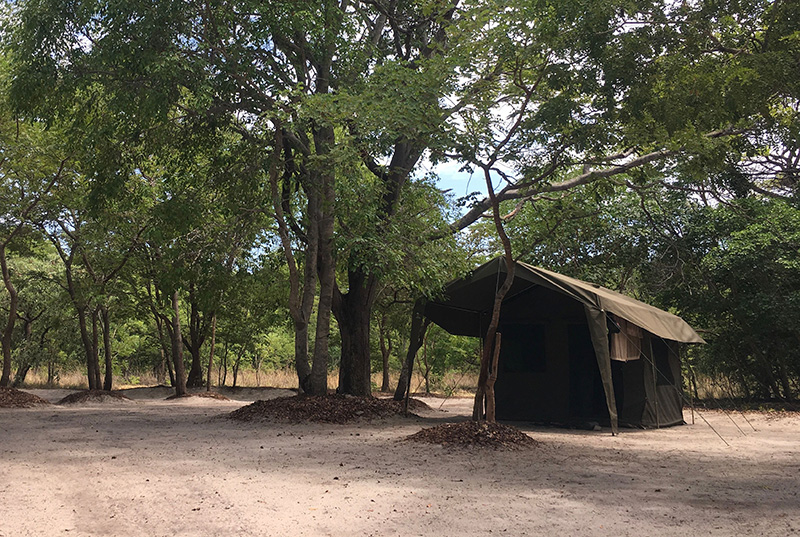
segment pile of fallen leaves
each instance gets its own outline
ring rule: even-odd
[[[292,423],[309,422],[316,422],[342,424],[362,419],[378,419],[403,414],[403,402],[387,399],[347,396],[343,395],[311,396],[300,395],[296,396],[256,401],[229,414],[230,419],[245,421],[271,421]],[[409,409],[429,408],[425,403],[411,398],[409,402]]]
[[[424,429],[405,438],[404,440],[444,445],[446,447],[484,447],[507,450],[522,449],[536,447],[539,443],[515,427],[494,423],[467,421],[458,423],[446,424]]]
[[[115,392],[100,390],[83,390],[68,395],[56,403],[59,405],[68,405],[90,403],[103,403],[124,401],[128,402],[132,401],[130,398]]]
[[[42,405],[49,405],[50,403],[44,399],[35,395],[17,389],[6,387],[0,387],[0,408],[29,408]]]
[[[188,393],[181,395],[173,395],[166,398],[166,400],[173,400],[191,397],[195,397],[215,399],[220,400],[227,401],[231,400],[229,398],[223,395],[216,392],[206,391],[199,392]]]

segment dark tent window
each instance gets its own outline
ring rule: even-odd
[[[660,386],[663,385],[675,385],[675,380],[670,366],[669,353],[671,352],[669,346],[660,338],[652,337],[652,346],[655,366],[657,370],[656,375],[656,385]]]
[[[501,327],[500,331],[502,335],[501,352],[499,363],[500,370],[505,373],[521,373],[542,372],[546,370],[545,336],[545,329],[544,325],[531,324],[533,325],[506,325]]]

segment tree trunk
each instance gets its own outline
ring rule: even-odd
[[[496,292],[490,321],[485,338],[481,359],[478,384],[474,401],[472,419],[478,422],[483,416],[484,404],[487,410],[491,408],[493,414],[495,405],[493,385],[489,390],[486,384],[489,380],[490,373],[496,377],[497,372],[491,369],[494,353],[499,351],[499,338],[496,338],[502,304],[503,300],[513,283],[515,273],[515,269],[510,240],[505,231],[499,211],[499,202],[494,192],[490,171],[494,161],[490,164],[483,167],[488,194],[492,202],[492,214],[495,227],[504,249],[504,256],[507,272],[506,276],[501,286]],[[486,401],[486,397],[491,397],[491,401]],[[492,415],[490,423],[494,421],[494,415]],[[490,418],[487,412],[486,419]]]
[[[98,308],[96,308],[91,312],[92,322],[92,365],[96,389],[102,389],[102,379],[99,362],[99,343],[100,333]]]
[[[25,350],[19,361],[17,370],[13,378],[12,387],[17,388],[23,384],[26,377],[31,368],[38,362],[38,357],[42,356],[44,348],[44,343],[46,335],[50,328],[49,326],[43,330],[36,350],[37,358],[33,358],[31,350],[33,346],[32,335],[33,320],[40,316],[33,317],[20,315],[20,319],[23,320],[23,328],[25,336],[24,346]]]
[[[311,372],[308,356],[308,322],[311,317],[316,289],[319,227],[315,223],[320,213],[319,192],[309,184],[305,185],[307,202],[306,215],[309,222],[305,232],[305,260],[302,287],[289,228],[284,209],[284,202],[289,211],[289,195],[283,192],[279,185],[281,155],[285,153],[285,162],[293,162],[293,148],[284,146],[284,131],[278,122],[275,129],[275,145],[270,159],[269,176],[273,208],[282,250],[286,261],[289,275],[289,295],[288,306],[290,315],[293,321],[295,334],[295,368],[298,379],[298,387],[303,392],[309,392]],[[288,191],[286,182],[292,173],[285,170],[284,192]]]
[[[496,416],[495,393],[494,389],[498,373],[498,364],[501,347],[501,333],[497,332],[496,336],[494,352],[492,362],[491,372],[487,380],[486,387],[486,421],[492,423],[496,421]]]
[[[11,366],[11,342],[18,309],[18,293],[10,278],[10,272],[7,265],[7,260],[5,246],[3,243],[0,247],[0,267],[4,284],[9,296],[9,314],[2,335],[2,353],[3,357],[2,372],[0,376],[0,386],[6,387],[10,384]]]
[[[415,304],[412,313],[411,333],[409,339],[409,346],[401,371],[397,387],[392,400],[401,401],[406,397],[410,388],[411,376],[414,359],[424,340],[430,320],[424,317],[424,301],[418,300]]]
[[[322,246],[323,238],[321,237],[320,251],[327,250],[326,254],[321,255],[320,264],[320,285],[315,338],[311,370],[308,386],[310,395],[327,395],[327,376],[330,359],[329,354],[330,328],[332,301],[335,282],[335,268],[332,257],[332,231],[333,223],[331,219],[330,225],[331,231],[329,244]],[[344,345],[342,350],[344,354]]]
[[[173,364],[173,360],[171,358],[171,353],[167,353],[165,358],[170,381],[170,387],[177,387],[177,382],[175,376]]]
[[[164,331],[165,321],[153,306],[152,312],[153,311],[155,321],[162,360],[162,369],[165,369],[169,376],[170,386],[175,387],[176,383],[173,366],[173,361],[171,358],[171,353],[164,336]],[[166,324],[168,331],[171,339],[172,335],[171,329],[169,324]],[[160,376],[159,383],[161,384],[164,382]]]
[[[428,336],[423,341],[421,366],[420,369],[424,366],[424,371],[423,375],[425,383],[425,393],[429,395],[430,393],[430,383],[429,379],[430,367],[428,359]],[[419,356],[417,361],[420,361]]]
[[[223,355],[221,361],[220,368],[220,372],[219,376],[218,385],[225,386],[226,384],[228,369],[228,343],[226,340]]]
[[[56,373],[55,368],[55,361],[51,356],[48,361],[48,370],[47,387],[51,387],[54,385]]]
[[[158,385],[163,385],[166,383],[167,369],[167,361],[166,354],[163,348],[159,345],[160,360],[156,365],[153,370],[156,377],[156,381]]]
[[[105,375],[103,387],[104,390],[109,391],[112,389],[113,378],[112,349],[110,329],[110,314],[107,306],[102,306],[101,308],[105,363]]]
[[[340,393],[362,396],[371,396],[370,316],[376,294],[376,278],[372,275],[365,274],[362,269],[353,269],[348,272],[349,288],[347,294],[338,294],[335,306],[335,311],[341,335],[342,354],[340,363],[339,386]]]
[[[86,315],[86,307],[81,307],[76,305],[82,344],[83,344],[86,364],[88,386],[90,390],[94,390],[99,389],[95,379],[92,355],[93,354],[92,343],[88,330]]]
[[[216,327],[216,320],[217,322],[216,311],[212,315],[211,338],[209,357],[207,375],[207,391],[211,391],[211,378],[213,367],[213,363],[215,347]]]
[[[190,370],[187,379],[187,387],[197,388],[198,387],[202,387],[204,383],[202,365],[202,359],[200,347],[193,345],[188,348],[191,357],[192,357]]]
[[[316,331],[309,383],[310,395],[327,395],[327,378],[329,362],[330,325],[336,282],[336,268],[333,256],[334,221],[335,215],[335,176],[331,171],[320,172],[312,188],[320,187],[320,211],[315,223],[318,227],[318,261],[317,268],[319,284],[319,298],[317,306]],[[335,134],[332,127],[315,127],[313,136],[316,150],[320,156],[328,155],[335,143]],[[330,72],[330,63],[322,67],[320,76],[326,78]],[[327,92],[327,80],[324,80],[318,91]],[[330,62],[330,58],[326,58],[325,62]]]
[[[172,304],[173,314],[171,335],[172,351],[173,359],[175,370],[175,383],[176,395],[181,396],[187,393],[185,368],[183,356],[183,342],[181,334],[180,319],[180,305],[179,294],[176,289],[172,295]]]
[[[390,334],[387,329],[386,325],[387,321],[385,314],[381,319],[379,327],[379,338],[382,360],[382,379],[381,392],[388,392],[390,389],[389,366],[389,360],[392,349],[392,342]]]
[[[189,350],[192,357],[192,362],[187,381],[187,387],[196,388],[203,386],[203,375],[201,349],[205,339],[205,329],[196,299],[194,285],[191,285],[189,295],[190,307],[189,330],[189,341],[184,341],[185,346]]]
[[[244,346],[236,356],[233,366],[232,371],[233,375],[233,379],[232,388],[236,388],[237,384],[239,368],[240,366],[241,360],[245,352]]]
[[[23,384],[26,377],[31,367],[31,363],[25,362],[27,363],[20,363],[18,368],[13,378],[12,387],[17,388]]]

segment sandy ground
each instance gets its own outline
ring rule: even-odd
[[[167,402],[157,390],[138,390],[133,402],[0,410],[0,537],[35,536],[334,536],[609,535],[764,535],[785,536],[800,533],[800,416],[747,413],[755,431],[742,416],[711,412],[703,414],[729,445],[704,423],[651,431],[624,430],[621,435],[523,426],[542,446],[522,453],[451,449],[398,441],[423,427],[466,416],[472,402],[462,399],[425,401],[436,408],[421,417],[351,425],[292,425],[239,423],[221,418],[249,399],[286,394],[281,390],[240,392],[234,402],[195,398]],[[60,390],[30,390],[53,402],[70,392]]]

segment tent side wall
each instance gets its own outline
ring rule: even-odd
[[[641,425],[645,427],[664,427],[683,423],[682,378],[678,343],[650,335],[649,344],[645,345],[644,372],[644,383],[646,395],[646,403],[641,419]]]
[[[548,421],[561,422],[569,419],[569,387],[567,322],[557,320],[549,322],[525,325],[505,325],[502,330],[503,335],[498,378],[495,388],[496,396],[496,414],[498,419],[525,421]]]
[[[609,418],[606,398],[586,314],[581,303],[552,289],[536,285],[505,301],[499,330],[503,335],[496,390],[497,419],[526,421],[563,422],[574,420],[595,420],[607,422]]]

